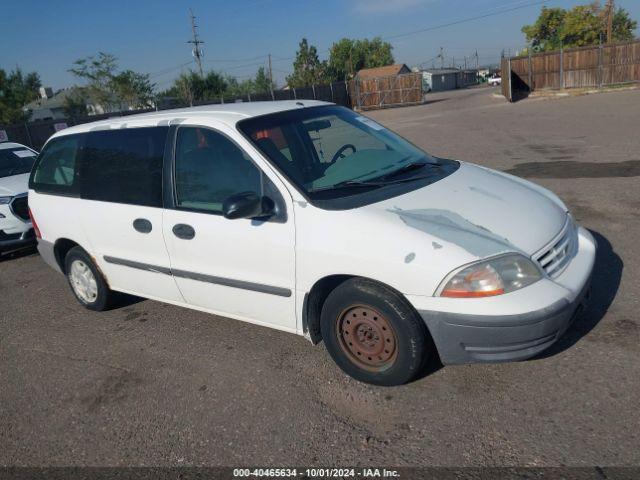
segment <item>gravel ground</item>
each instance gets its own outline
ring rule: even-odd
[[[374,112],[369,115],[434,154],[475,162],[532,179],[561,195],[581,223],[593,231],[599,243],[592,304],[587,312],[552,349],[536,359],[518,363],[434,368],[422,378],[404,387],[384,388],[368,386],[347,378],[332,362],[321,344],[314,347],[301,337],[155,302],[138,300],[106,313],[87,312],[76,303],[63,278],[47,267],[35,253],[20,254],[0,260],[0,465],[313,465],[476,466],[639,465],[640,327],[640,265],[638,243],[640,235],[640,90],[550,100],[531,99],[511,105],[485,88],[430,94],[427,105]]]

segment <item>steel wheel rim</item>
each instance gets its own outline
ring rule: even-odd
[[[87,303],[93,303],[97,298],[97,284],[96,279],[93,273],[86,263],[81,260],[74,260],[71,265],[69,277],[71,285],[76,295],[82,300]]]
[[[397,356],[397,340],[393,327],[386,317],[369,306],[358,305],[350,307],[342,312],[337,318],[337,330],[338,342],[342,350],[354,364],[366,370],[376,372],[382,371],[390,367],[394,362]]]

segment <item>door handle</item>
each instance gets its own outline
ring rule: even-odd
[[[152,223],[147,219],[142,218],[138,218],[133,221],[133,228],[137,231],[141,233],[147,234],[151,232],[152,230]]]
[[[189,240],[195,238],[195,230],[190,225],[184,224],[176,224],[172,229],[175,236],[181,239]]]

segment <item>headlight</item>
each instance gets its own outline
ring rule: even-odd
[[[542,274],[538,267],[529,259],[520,254],[506,254],[476,263],[463,268],[452,275],[440,292],[440,296],[459,298],[473,298],[493,296],[511,292],[527,286],[542,278]]]
[[[7,204],[9,204],[11,201],[13,197],[11,196],[0,196],[0,205]]]

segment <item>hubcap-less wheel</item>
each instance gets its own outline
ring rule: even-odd
[[[356,306],[345,310],[337,319],[337,333],[340,347],[353,363],[364,369],[375,372],[384,370],[394,363],[397,354],[395,333],[390,322],[378,312],[367,306]]]
[[[74,260],[70,269],[70,278],[72,287],[77,296],[86,303],[93,303],[97,298],[98,291],[96,279],[90,268],[81,260]]]

